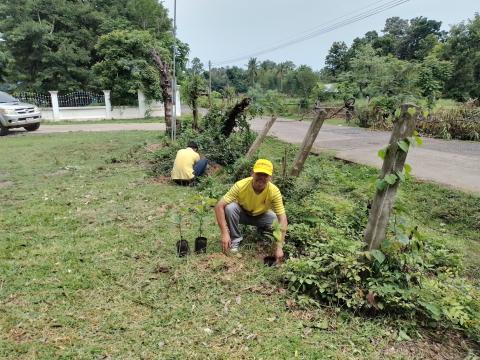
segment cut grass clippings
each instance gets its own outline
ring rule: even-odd
[[[175,186],[165,181],[157,182],[146,176],[145,154],[149,146],[158,142],[156,132],[135,132],[114,133],[74,133],[1,138],[0,149],[6,155],[0,158],[0,202],[0,359],[90,359],[94,358],[193,359],[240,359],[244,358],[281,359],[372,359],[433,358],[433,349],[448,359],[462,358],[473,351],[470,343],[462,337],[432,333],[416,340],[408,325],[388,318],[367,318],[333,308],[301,308],[282,287],[278,269],[265,267],[254,249],[243,251],[241,257],[227,257],[221,254],[213,212],[207,220],[208,250],[206,255],[194,255],[181,259],[176,256],[175,244],[179,237],[171,218],[178,208],[195,193],[195,189]],[[426,184],[412,183],[406,183],[405,192],[416,194],[413,208],[430,232],[463,249],[472,267],[477,265],[480,251],[475,231],[470,228],[470,216],[455,216],[454,208],[460,214],[468,207],[471,215],[475,199],[461,193]],[[364,166],[347,164],[325,157],[312,157],[307,163],[312,170],[318,160],[325,175],[319,186],[332,193],[348,197],[351,192],[368,191],[370,178],[375,177],[376,171]],[[270,139],[262,149],[262,155],[279,162],[284,144]],[[453,193],[435,216],[429,218],[429,203]],[[196,225],[193,218],[186,218],[186,236],[192,248]],[[408,340],[399,336],[402,328],[414,339]]]

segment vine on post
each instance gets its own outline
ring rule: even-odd
[[[416,105],[410,104],[402,104],[401,107],[395,114],[396,119],[389,144],[386,149],[379,150],[379,155],[384,161],[379,179],[376,184],[377,189],[369,216],[364,238],[369,250],[374,250],[379,248],[385,236],[391,211],[394,203],[397,190],[400,182],[405,180],[405,176],[410,173],[411,167],[405,162],[410,146],[417,144],[421,145],[421,140],[415,130],[415,120],[420,115],[420,110]]]

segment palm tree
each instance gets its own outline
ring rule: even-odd
[[[250,58],[248,62],[247,69],[247,77],[250,85],[253,86],[255,83],[258,76],[258,65],[257,58]]]
[[[283,80],[286,74],[294,68],[294,64],[290,61],[286,61],[286,62],[279,63],[276,68],[276,73],[277,77],[279,80],[279,87],[280,87],[279,91],[283,93]]]

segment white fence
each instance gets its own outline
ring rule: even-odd
[[[58,95],[58,91],[49,91],[51,98],[52,107],[41,107],[42,118],[46,120],[57,121],[65,120],[78,121],[90,120],[113,119],[124,119],[154,117],[164,117],[164,107],[162,102],[153,102],[147,101],[143,93],[138,90],[138,106],[116,106],[112,108],[110,98],[110,90],[103,90],[105,101],[105,106],[99,106],[63,107],[59,106]],[[180,105],[176,105],[176,116],[181,116],[182,112]],[[180,104],[180,95],[177,88],[176,99],[176,104]]]

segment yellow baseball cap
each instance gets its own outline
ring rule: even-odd
[[[269,160],[265,159],[258,159],[255,163],[253,168],[253,172],[256,173],[264,173],[270,176],[272,176],[273,172],[273,165]]]

